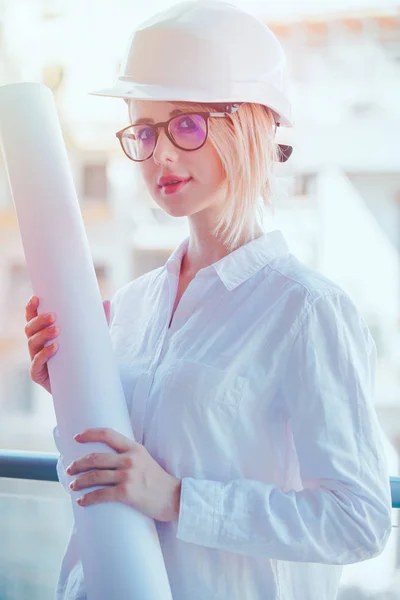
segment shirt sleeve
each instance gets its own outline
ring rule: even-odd
[[[58,424],[53,430],[53,438],[59,454],[58,460],[56,466],[57,473],[59,481],[63,486],[69,494],[69,486],[70,481],[74,478],[68,476],[66,472],[67,465],[64,464],[63,457],[61,450],[61,444],[59,431]]]
[[[84,578],[81,559],[78,546],[77,534],[75,524],[73,525],[60,567],[56,588],[54,600],[82,600],[86,598]],[[73,477],[67,476],[66,469],[61,452],[56,466],[59,481],[70,496],[70,494],[68,486]],[[53,436],[56,446],[59,451],[61,447],[58,427],[53,428]]]
[[[125,290],[130,284],[132,282],[129,282],[123,286],[116,291],[110,302],[110,331],[112,327],[113,327],[120,302]]]
[[[297,329],[279,390],[290,420],[304,489],[284,491],[275,485],[248,479],[235,479],[226,483],[185,477],[182,482],[177,538],[184,541],[247,555],[262,555],[279,560],[336,564],[348,564],[362,561],[380,555],[391,533],[391,496],[388,466],[381,437],[381,431],[373,405],[376,358],[376,347],[368,328],[349,297],[343,293],[329,293],[310,301]]]

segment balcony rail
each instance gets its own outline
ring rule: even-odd
[[[53,453],[15,450],[0,449],[0,478],[8,478],[25,479],[58,482],[58,476],[56,466],[58,459],[58,454]],[[400,508],[400,477],[390,476],[390,483],[393,508]]]

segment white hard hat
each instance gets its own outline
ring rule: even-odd
[[[148,19],[133,32],[117,80],[113,86],[89,93],[92,95],[149,100],[180,101],[218,103],[245,102],[259,103],[273,110],[280,126],[293,127],[291,104],[288,91],[286,59],[281,45],[274,34],[261,20],[231,4],[214,0],[197,0],[180,2]]]

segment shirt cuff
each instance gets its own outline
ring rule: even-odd
[[[53,429],[53,436],[55,444],[59,453],[59,457],[57,461],[56,468],[59,480],[59,481],[65,488],[68,492],[68,488],[69,482],[74,478],[66,473],[66,468],[68,467],[64,463],[64,458],[61,449],[61,441],[59,433],[58,426]]]
[[[218,538],[221,522],[223,493],[224,483],[211,480],[197,479],[189,477],[182,478],[179,519],[176,538],[186,542],[212,547],[217,545]]]

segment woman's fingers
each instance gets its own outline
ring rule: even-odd
[[[38,300],[37,296],[32,296],[29,302],[27,303],[26,308],[26,321],[29,322],[33,317],[37,316]]]
[[[45,328],[49,326],[54,325],[56,318],[55,313],[47,313],[38,315],[37,311],[38,305],[38,301],[37,297],[32,297],[35,299],[32,304],[28,303],[26,307],[26,316],[27,324],[25,327],[25,332],[28,339]],[[52,319],[50,319],[50,315],[54,315]]]
[[[48,320],[48,315],[38,315],[37,311],[39,303],[38,297],[33,296],[26,306],[26,316],[27,324],[25,328],[25,332],[28,339],[28,347],[31,360],[30,373],[30,377],[34,382],[39,384],[51,394],[51,388],[47,366],[47,362],[57,351],[57,347],[49,345],[45,347],[45,344],[59,335],[59,328],[55,329],[53,324],[55,320],[55,315],[52,320]]]
[[[60,328],[55,324],[56,318],[55,313],[38,314],[39,300],[38,296],[32,296],[25,308],[25,316],[26,320],[25,333],[28,340],[28,348],[31,360],[30,372],[30,376],[33,381],[41,385],[51,394],[51,389],[47,364],[48,360],[58,351],[58,344],[54,346],[50,344],[60,333]],[[111,304],[110,300],[104,300],[103,305],[108,326],[110,325],[110,320]]]
[[[125,480],[123,472],[116,470],[94,470],[79,476],[69,484],[70,489],[75,491],[85,489],[91,487],[105,485],[117,485]]]

